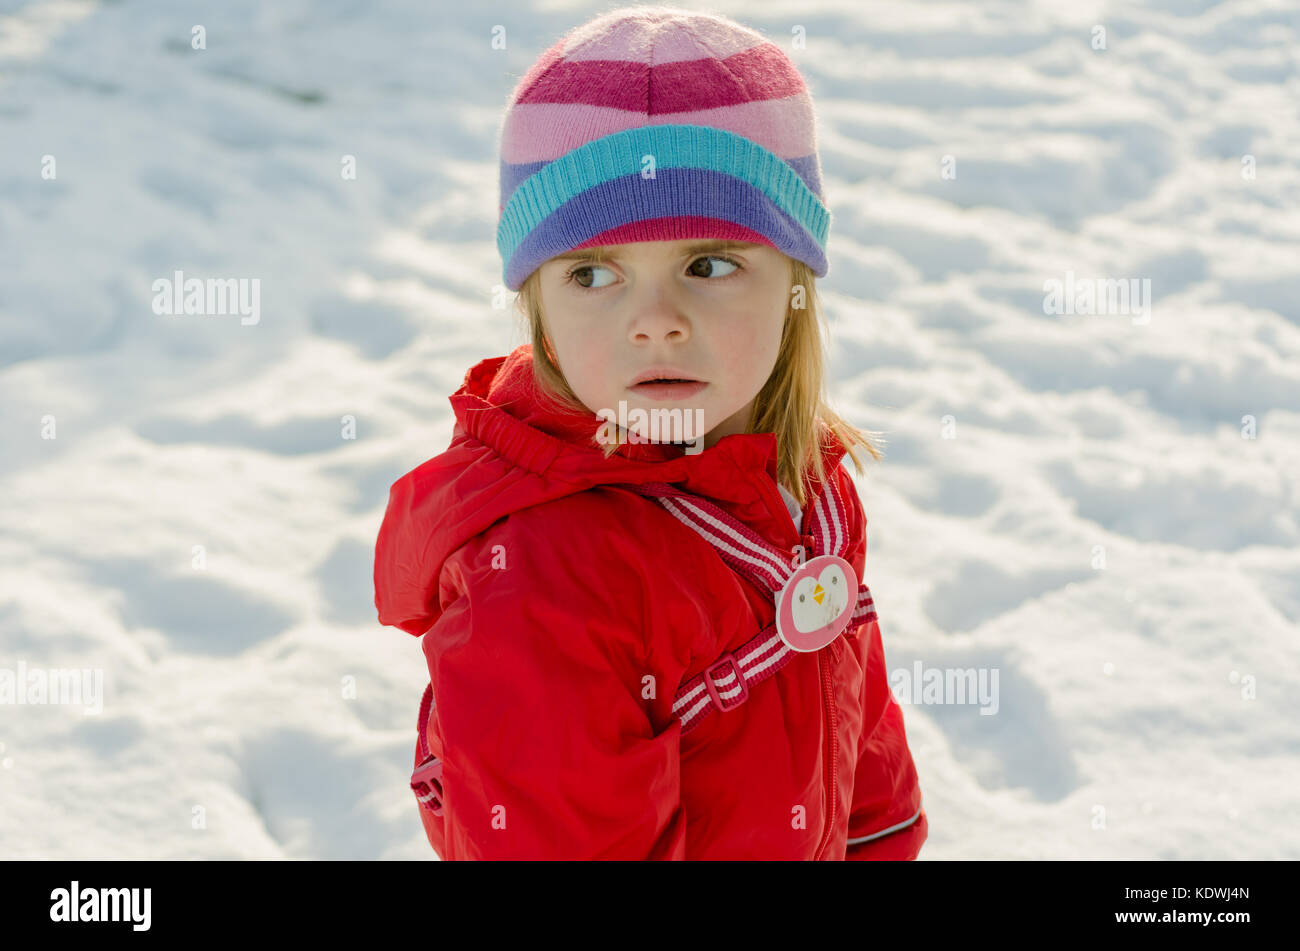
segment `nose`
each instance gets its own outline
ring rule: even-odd
[[[656,343],[663,340],[679,343],[689,340],[691,335],[690,321],[678,306],[671,294],[661,289],[656,289],[645,294],[645,299],[637,302],[628,330],[629,340],[635,344]]]

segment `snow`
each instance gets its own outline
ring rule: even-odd
[[[0,15],[0,667],[100,669],[103,712],[58,704],[0,705],[0,855],[11,858],[432,858],[407,787],[425,668],[417,640],[374,620],[371,548],[392,480],[447,446],[452,426],[447,399],[471,364],[523,342],[495,252],[497,121],[514,81],[558,35],[606,7],[560,0],[516,8],[389,2],[8,2]],[[868,567],[891,671],[996,669],[997,713],[968,702],[904,706],[932,832],[921,858],[1300,858],[1300,779],[1300,131],[1300,12],[1293,3],[1246,0],[1071,5],[1012,2],[751,4],[713,4],[786,46],[813,88],[832,223],[826,302],[836,408],[859,425],[885,433],[885,458],[857,480],[870,521]],[[154,313],[152,283],[175,273],[260,281],[260,320]],[[1044,283],[1076,279],[1150,279],[1151,316],[1044,314]],[[506,26],[507,48],[492,48],[493,25]],[[193,25],[206,28],[206,49],[191,48]]]

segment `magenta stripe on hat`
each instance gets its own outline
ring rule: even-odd
[[[575,246],[575,250],[592,247],[610,247],[647,240],[684,240],[691,237],[707,237],[746,243],[761,244],[775,248],[773,242],[764,235],[746,227],[721,219],[698,216],[673,216],[629,223],[606,230]]]
[[[523,91],[529,88],[550,70],[557,63],[563,59],[562,51],[563,41],[556,43],[542,53],[515,86],[510,98],[512,106]]]
[[[785,160],[815,153],[813,107],[808,92],[802,91],[789,97],[651,117],[617,108],[586,105],[535,103],[514,106],[510,122],[501,130],[501,160],[512,165],[553,160],[580,146],[609,134],[656,124],[692,124],[724,129],[754,141]]]
[[[559,61],[520,92],[515,104],[543,102],[608,106],[650,115],[691,111],[792,96],[806,89],[801,77],[787,56],[771,42],[765,43],[722,60],[707,58],[655,65],[626,61]],[[739,77],[761,77],[761,81],[742,82]]]
[[[608,11],[569,32],[544,51],[513,88],[500,134],[498,249],[502,254],[506,287],[517,291],[531,274],[553,256],[587,243],[629,243],[744,233],[807,265],[818,278],[827,274],[826,235],[829,223],[816,140],[816,122],[809,87],[782,45],[726,16],[664,6],[640,5]]]

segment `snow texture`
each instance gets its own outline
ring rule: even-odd
[[[370,574],[373,542],[392,480],[447,446],[452,424],[447,398],[472,363],[523,343],[495,250],[498,120],[513,83],[562,32],[608,7],[557,0],[528,6],[376,0],[2,1],[0,33],[0,668],[101,670],[103,712],[56,703],[0,705],[0,857],[432,858],[407,785],[425,669],[417,639],[376,623]],[[857,479],[870,521],[868,567],[891,671],[997,670],[997,713],[973,703],[909,703],[903,708],[932,830],[921,858],[1300,858],[1300,358],[1300,6],[1267,0],[1075,4],[1040,2],[724,2],[713,5],[784,45],[812,86],[832,224],[825,300],[835,406],[856,424],[884,433],[885,458]],[[155,313],[153,283],[175,275],[260,281],[260,319]],[[1048,283],[1149,279],[1147,315],[1044,313]]]

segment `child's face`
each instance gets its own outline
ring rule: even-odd
[[[694,420],[701,409],[705,449],[724,436],[743,432],[755,397],[768,379],[777,359],[790,289],[790,258],[766,244],[735,244],[720,250],[721,242],[682,240],[633,243],[605,248],[605,260],[595,263],[587,249],[551,259],[540,267],[540,294],[549,338],[559,366],[577,397],[595,414],[606,408],[616,415],[621,399],[629,410],[680,409]],[[706,384],[699,392],[680,399],[659,398],[631,386],[638,373],[665,365]]]

